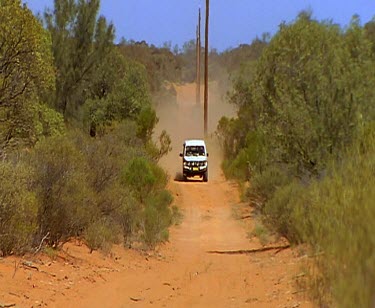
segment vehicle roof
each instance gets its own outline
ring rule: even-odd
[[[196,139],[188,139],[190,140],[185,140],[184,144],[186,145],[184,146],[205,146],[205,144],[204,140]]]

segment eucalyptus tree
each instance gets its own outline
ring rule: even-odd
[[[65,116],[75,117],[77,111],[84,103],[88,95],[88,90],[91,85],[93,76],[95,76],[97,67],[113,46],[114,34],[114,26],[110,23],[102,16],[98,16],[99,12],[100,0],[55,0],[53,10],[47,10],[44,15],[44,19],[48,30],[50,31],[52,39],[52,47],[57,74],[56,81],[56,86],[55,105],[57,109],[64,113]]]
[[[297,172],[318,173],[329,158],[337,158],[340,154],[340,150],[350,143],[363,119],[373,103],[374,96],[373,79],[373,60],[371,56],[371,47],[358,20],[354,18],[349,28],[344,32],[340,27],[329,22],[319,22],[311,19],[308,15],[303,14],[292,24],[283,24],[264,52],[258,64],[256,76],[251,89],[254,101],[261,103],[261,125],[269,145],[269,152],[275,161],[297,167]]]
[[[21,144],[28,145],[32,144],[36,141],[38,133],[42,128],[37,125],[39,113],[44,114],[45,108],[39,103],[53,92],[55,79],[52,57],[50,50],[51,43],[48,34],[29,9],[18,0],[0,0],[0,7],[0,157],[6,149],[15,147]]]

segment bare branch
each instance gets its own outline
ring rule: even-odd
[[[231,250],[221,251],[215,250],[211,251],[207,251],[207,253],[214,254],[227,254],[231,255],[240,254],[249,254],[263,252],[271,250],[283,250],[291,247],[290,246],[288,243],[287,245],[275,246],[267,247],[263,247],[258,249],[242,250]]]

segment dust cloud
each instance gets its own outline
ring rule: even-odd
[[[161,166],[166,169],[172,179],[179,179],[182,167],[182,161],[178,154],[182,151],[182,146],[185,139],[205,139],[207,146],[209,155],[209,180],[216,179],[220,176],[221,172],[220,166],[222,159],[221,151],[215,137],[215,132],[218,122],[222,116],[234,116],[236,113],[234,106],[226,102],[224,97],[219,93],[223,93],[216,82],[210,82],[209,87],[208,114],[208,138],[204,138],[203,105],[203,89],[201,95],[201,105],[196,105],[196,90],[195,83],[179,85],[174,85],[177,95],[177,103],[173,104],[164,104],[161,102],[156,108],[157,115],[159,119],[158,125],[155,130],[155,136],[158,136],[162,130],[166,130],[170,136],[172,141],[172,151],[160,161]]]

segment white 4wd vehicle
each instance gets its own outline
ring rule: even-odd
[[[183,145],[183,152],[179,154],[183,159],[183,177],[185,181],[189,177],[199,176],[202,177],[203,181],[206,182],[208,181],[208,159],[207,161],[208,155],[206,145],[203,140],[186,140]]]

